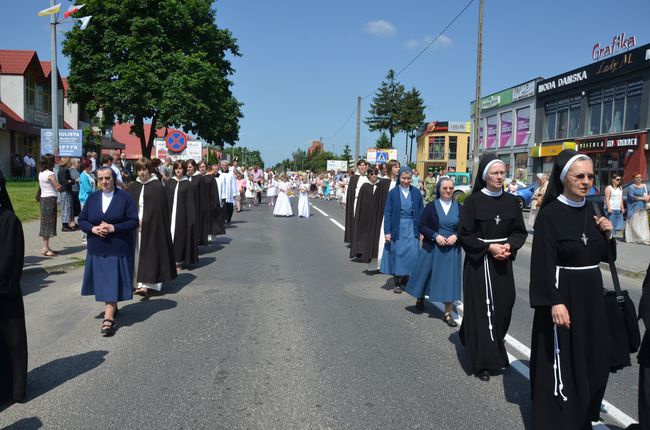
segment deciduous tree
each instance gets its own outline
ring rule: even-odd
[[[85,31],[76,26],[66,34],[62,50],[70,59],[69,94],[71,101],[78,103],[93,115],[102,110],[105,128],[116,120],[120,122],[133,122],[132,130],[140,139],[143,156],[149,156],[153,147],[154,132],[146,139],[144,133],[145,121],[150,122],[153,130],[159,127],[176,127],[195,134],[216,145],[233,144],[238,140],[241,105],[231,92],[232,83],[228,77],[234,72],[227,55],[240,56],[236,41],[228,29],[219,29],[215,23],[216,12],[209,0],[85,0],[84,13],[93,17]]]

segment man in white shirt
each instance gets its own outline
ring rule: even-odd
[[[227,160],[221,160],[221,171],[217,179],[217,183],[219,190],[219,195],[222,201],[222,205],[225,209],[225,219],[226,223],[230,223],[233,215],[235,198],[239,194],[238,191],[234,170],[229,168],[229,164]]]

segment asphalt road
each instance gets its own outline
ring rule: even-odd
[[[115,428],[193,429],[198,428],[335,429],[419,429],[514,429],[530,427],[529,380],[512,366],[486,384],[464,370],[464,351],[459,344],[457,330],[440,323],[441,311],[429,305],[425,314],[414,313],[414,302],[407,294],[395,295],[388,276],[364,272],[367,266],[349,261],[341,230],[330,218],[342,223],[343,213],[335,202],[314,203],[329,216],[314,210],[310,219],[272,217],[270,208],[264,205],[235,215],[233,224],[217,244],[203,249],[199,266],[164,287],[165,295],[121,304],[115,337],[103,339],[99,334],[102,306],[89,298],[79,296],[81,270],[24,279],[30,354],[28,402],[0,408],[0,428],[50,429]],[[529,345],[532,312],[528,304],[528,272],[530,249],[525,247],[516,260],[517,300],[510,334],[524,345]],[[611,376],[606,399],[625,414],[636,418],[636,365]],[[621,279],[636,301],[640,294],[640,281]],[[513,356],[526,366],[526,357],[513,349]]]

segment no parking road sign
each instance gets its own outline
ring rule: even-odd
[[[181,131],[177,130],[171,130],[165,139],[165,143],[168,150],[175,153],[179,153],[185,150],[189,139],[187,135]]]

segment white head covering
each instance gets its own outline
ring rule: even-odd
[[[581,159],[589,160],[591,159],[587,156],[583,154],[577,154],[572,157],[569,160],[563,168],[560,174],[560,181],[564,181],[568,172],[570,168],[574,162]]]
[[[505,163],[501,160],[499,159],[495,159],[488,162],[482,173],[482,179],[485,181],[487,179],[488,171],[491,166],[496,163],[502,163],[505,167]]]

